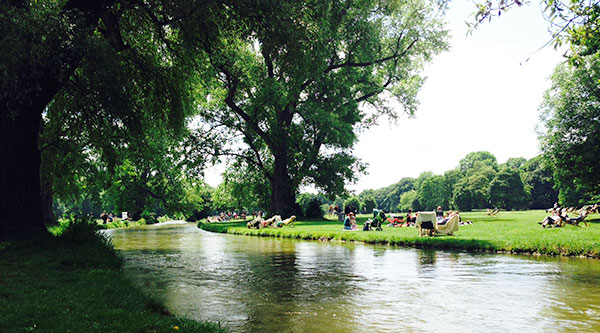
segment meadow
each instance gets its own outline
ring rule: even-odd
[[[475,251],[497,252],[570,256],[583,256],[593,258],[600,258],[600,214],[593,214],[587,217],[588,227],[579,227],[568,225],[562,228],[542,228],[538,222],[548,215],[544,210],[531,210],[527,211],[502,211],[496,216],[489,216],[484,212],[461,212],[462,221],[472,220],[472,224],[460,226],[459,230],[453,235],[437,235],[433,237],[418,237],[415,227],[394,227],[384,226],[382,231],[342,231],[342,223],[327,216],[323,219],[297,221],[294,227],[255,229],[248,229],[243,221],[208,223],[204,220],[198,223],[199,228],[209,231],[245,235],[328,241],[347,241],[410,247]],[[359,228],[370,215],[358,215]]]

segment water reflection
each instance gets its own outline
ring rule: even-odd
[[[234,331],[446,331],[469,330],[517,331],[576,330],[597,331],[600,327],[600,296],[596,291],[600,284],[600,265],[598,261],[573,258],[537,258],[367,246],[356,244],[309,242],[214,234],[199,230],[193,225],[161,225],[139,229],[111,231],[114,245],[126,258],[126,272],[149,292],[161,298],[174,313],[200,320],[219,321]]]

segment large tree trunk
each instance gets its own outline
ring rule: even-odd
[[[12,117],[4,103],[0,108],[0,183],[0,214],[0,239],[13,238],[28,238],[45,235],[47,231],[43,222],[41,206],[40,185],[40,152],[37,144],[39,127],[41,119],[41,109],[36,110],[34,105]]]
[[[19,238],[33,238],[49,234],[44,224],[42,209],[40,179],[40,152],[38,148],[38,139],[42,112],[72,74],[82,60],[83,53],[67,48],[57,51],[55,62],[50,62],[46,59],[37,59],[31,50],[21,50],[20,55],[23,61],[30,62],[29,75],[10,78],[17,83],[13,85],[22,88],[11,91],[0,100],[0,239]],[[81,0],[69,0],[64,6],[61,14],[73,22],[73,29],[84,31],[91,36],[97,25],[102,9],[113,4],[114,0],[95,1]],[[13,5],[24,8],[26,2],[14,1]],[[78,39],[70,42],[80,42]]]
[[[278,153],[274,158],[274,167],[273,176],[271,182],[271,194],[270,213],[280,215],[285,218],[298,213],[296,208],[295,195],[296,189],[288,173],[288,167],[286,161],[285,154],[280,155]]]

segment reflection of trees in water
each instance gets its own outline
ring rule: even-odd
[[[314,324],[310,318],[317,320],[318,315],[324,312],[343,313],[347,302],[348,296],[352,294],[350,280],[354,279],[351,256],[353,252],[352,248],[327,246],[323,244],[306,244],[310,249],[306,251],[299,250],[280,252],[252,253],[248,255],[248,281],[241,288],[245,294],[248,319],[244,326],[244,330],[253,331],[269,330],[273,331],[288,330],[292,327],[302,330],[303,326]],[[277,243],[282,240],[272,240]]]
[[[417,272],[420,274],[427,274],[435,271],[436,267],[437,256],[437,252],[434,250],[422,249],[417,251],[417,261],[416,259],[417,267]]]

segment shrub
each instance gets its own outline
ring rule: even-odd
[[[145,224],[154,224],[158,222],[157,218],[157,214],[153,212],[144,211],[141,215],[141,218],[145,220]]]
[[[173,219],[168,216],[169,215],[165,215],[157,218],[158,222],[165,222],[173,220]]]
[[[315,197],[309,200],[306,210],[304,213],[304,217],[317,218],[321,217],[325,214],[324,213],[321,207],[321,204],[319,199]]]

